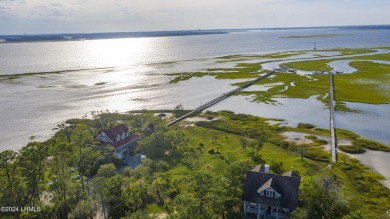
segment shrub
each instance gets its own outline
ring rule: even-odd
[[[317,139],[317,137],[313,135],[305,135],[307,136],[303,136],[307,139],[313,139],[311,140]]]
[[[117,170],[118,169],[121,167],[122,167],[122,160],[121,160],[117,158],[116,157],[113,161],[114,164]]]
[[[315,125],[314,125],[307,123],[299,123],[297,127],[298,128],[312,129],[315,128]]]
[[[271,166],[270,166],[272,171],[276,174],[281,174],[285,172],[284,165],[283,167],[283,162],[279,162],[271,161]]]
[[[208,153],[213,154],[215,153],[215,149],[214,148],[210,148],[208,151]]]
[[[312,160],[323,162],[325,162],[329,161],[329,154],[325,151],[321,149],[315,148],[307,148],[307,153],[303,156]]]
[[[325,145],[329,143],[325,140],[323,139],[314,139],[314,144],[318,146]]]
[[[342,151],[346,153],[355,154],[360,154],[365,152],[366,150],[364,148],[357,146],[351,145],[353,146],[339,146],[338,148]]]
[[[361,147],[372,150],[378,150],[383,151],[390,152],[390,148],[387,146],[381,143],[376,142],[365,139],[360,139],[362,138],[354,140],[353,141],[353,145],[359,147]]]

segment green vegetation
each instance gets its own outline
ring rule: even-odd
[[[290,68],[308,71],[327,71],[334,70],[327,64],[331,61],[327,59],[323,59],[325,60],[311,60],[305,61],[289,62],[285,64],[286,66]]]
[[[299,123],[297,126],[297,128],[300,128],[311,129],[315,128],[315,125],[314,125],[307,123]]]
[[[390,152],[390,147],[387,146],[378,142],[373,141],[365,139],[362,139],[361,138],[353,140],[353,145],[356,147],[360,147],[372,150],[378,150],[386,152]]]
[[[359,102],[377,104],[381,104],[390,103],[390,91],[387,87],[388,84],[390,84],[390,65],[376,63],[370,62],[356,61],[349,64],[359,70],[352,74],[344,74],[335,76],[334,80],[335,88],[335,98],[340,101]]]
[[[342,57],[340,56],[351,55],[366,54],[375,52],[375,49],[361,48],[338,48],[327,50],[318,50],[326,52],[339,52],[340,55],[331,56],[327,59],[311,60],[300,59],[298,62],[291,59],[283,65],[290,68],[307,71],[328,71],[333,70],[327,63],[336,60],[351,60],[350,65],[358,70],[355,73],[334,75],[336,110],[343,112],[357,112],[356,110],[348,108],[345,102],[356,102],[372,104],[385,104],[390,103],[390,89],[388,89],[390,69],[390,65],[373,62],[369,60],[390,60],[390,53],[370,55],[364,55],[352,57]],[[314,95],[327,106],[329,105],[328,91],[329,92],[328,74],[301,75],[282,72],[278,72],[273,77],[262,80],[256,83],[261,85],[268,84],[274,85],[266,91],[251,91],[243,90],[235,95],[253,95],[253,101],[274,104],[276,97],[293,98],[308,98]],[[259,74],[266,72],[261,70],[261,59],[276,59],[273,61],[283,61],[283,58],[295,55],[303,54],[308,51],[303,52],[288,52],[263,55],[238,55],[226,56],[219,58],[225,62],[237,62],[234,68],[209,68],[202,72],[192,72],[168,74],[175,77],[170,82],[175,83],[195,77],[212,76],[218,79],[248,79],[258,77]],[[247,82],[233,84],[237,87]],[[250,61],[254,63],[246,63],[242,61]]]
[[[232,62],[248,61],[252,60],[261,59],[273,59],[286,58],[302,54],[304,54],[304,52],[298,51],[300,52],[293,51],[295,52],[285,52],[275,53],[260,55],[252,54],[254,55],[231,55],[220,57],[217,63]]]
[[[350,55],[363,54],[372,53],[376,51],[375,49],[356,48],[337,48],[339,49],[325,50],[326,51],[335,51],[340,53],[340,55]]]
[[[328,59],[314,60],[294,61],[283,64],[290,68],[308,71],[328,71],[332,70],[328,64],[331,61],[344,59],[357,60],[366,60],[368,61],[353,61],[349,64],[358,70],[356,73],[335,75],[334,80],[335,86],[336,110],[344,112],[356,112],[356,110],[348,108],[344,101],[374,104],[383,104],[390,103],[390,90],[388,89],[390,69],[390,65],[375,63],[369,60],[390,60],[390,53],[385,54],[367,55],[345,58],[340,58],[336,55]],[[329,105],[328,93],[329,91],[328,74],[309,75],[307,76],[288,73],[278,72],[273,78],[269,78],[259,81],[257,84],[283,83],[274,85],[269,89],[265,91],[249,91],[243,90],[235,95],[254,95],[253,100],[255,102],[276,103],[272,98],[278,97],[293,98],[309,98],[310,96],[317,95],[317,99]],[[213,68],[207,69],[203,72],[187,73],[180,73],[170,82],[177,82],[189,79],[193,77],[201,77],[207,75],[213,76],[219,79],[241,79],[258,77],[261,72],[260,63],[237,63],[234,68]],[[294,55],[302,54],[304,52],[288,52],[263,55],[235,55],[222,57],[222,60],[236,62],[268,58],[276,59],[279,58],[285,58]],[[323,51],[330,52],[339,52],[340,56],[373,53],[375,49],[357,48],[337,48]],[[233,84],[237,86],[244,84],[245,82]]]
[[[85,69],[67,70],[58,71],[42,72],[34,72],[30,73],[16,74],[0,75],[0,82],[4,81],[17,79],[21,77],[28,76],[42,75],[53,74],[60,74],[70,72],[75,72],[93,70],[110,70],[113,68],[94,68],[90,69]]]
[[[355,145],[347,146],[342,145],[337,147],[339,148],[339,149],[344,152],[351,154],[361,154],[365,152],[366,150],[363,148],[359,146],[353,146]]]
[[[294,36],[280,37],[283,38],[323,38],[334,37],[345,36],[349,36],[353,34],[318,34],[316,35],[310,35],[298,36]]]
[[[374,104],[383,104],[390,103],[390,90],[387,88],[390,83],[390,65],[361,61],[354,61],[349,64],[359,70],[352,74],[342,74],[334,76],[335,92],[335,98],[338,103],[335,109],[345,111],[354,111],[345,106],[342,101],[355,102]],[[274,97],[303,98],[308,98],[314,95],[320,95],[316,98],[326,104],[330,101],[325,97],[329,91],[329,75],[315,75],[305,76],[287,73],[277,73],[274,78],[268,78],[258,82],[259,84],[277,82],[283,82],[283,85],[276,85],[266,91],[243,91],[239,93],[244,95],[255,94],[254,101],[259,101],[268,100]],[[302,70],[326,70],[326,64],[331,60],[318,60],[314,61],[292,62],[286,65],[290,67]],[[289,86],[292,82],[296,86]]]
[[[339,180],[343,182],[342,189],[346,196],[347,200],[351,200],[349,208],[353,211],[361,210],[361,211],[369,213],[369,215],[378,217],[380,218],[384,216],[384,211],[387,211],[389,206],[390,196],[386,193],[390,190],[377,181],[385,179],[377,174],[367,171],[368,168],[360,164],[358,160],[350,158],[340,154],[340,162],[332,168],[332,172]]]
[[[378,182],[382,177],[369,171],[355,159],[348,158],[346,155],[340,154],[340,162],[332,166],[332,168],[319,173],[314,177],[309,180],[305,181],[301,185],[301,191],[300,198],[302,202],[301,206],[293,213],[292,218],[341,218],[345,219],[356,218],[364,218],[368,219],[381,218],[386,218],[386,212],[388,209],[390,197],[387,193],[388,189]]]
[[[84,218],[93,217],[98,211],[111,218],[155,218],[162,214],[172,218],[241,218],[243,213],[240,199],[246,172],[259,163],[271,163],[271,172],[277,174],[292,170],[303,176],[302,181],[300,198],[302,202],[301,208],[294,213],[293,218],[321,217],[326,218],[382,216],[390,202],[390,190],[378,183],[383,177],[375,174],[355,160],[340,155],[342,161],[333,166],[331,170],[325,169],[329,164],[330,154],[319,147],[327,142],[320,137],[330,131],[317,128],[313,125],[302,123],[295,128],[267,124],[270,119],[226,111],[216,112],[208,112],[196,116],[211,119],[207,121],[193,122],[184,121],[171,127],[164,126],[171,119],[155,116],[156,113],[171,112],[177,117],[186,112],[179,103],[174,110],[158,111],[136,111],[123,114],[104,112],[93,112],[90,120],[86,115],[81,119],[72,119],[55,127],[58,131],[53,138],[43,143],[36,142],[30,143],[18,152],[6,151],[0,153],[0,206],[28,206],[33,205],[41,208],[42,212],[7,213],[7,217],[44,218]],[[111,146],[104,146],[93,140],[101,131],[121,123],[132,127],[132,132],[140,134],[143,127],[150,122],[156,123],[155,133],[145,134],[135,150],[147,154],[147,158],[136,169],[124,168],[123,172],[118,170],[122,165],[121,160],[117,159]],[[352,140],[354,146],[387,150],[386,146],[362,139],[357,135],[346,130],[337,130],[338,136]],[[301,145],[293,142],[286,142],[280,135],[286,131],[302,131],[309,134],[308,139],[312,139],[314,143]],[[331,176],[330,184],[318,184],[318,179]],[[51,198],[42,199],[44,193]]]
[[[179,82],[188,80],[194,77],[213,76],[214,76],[219,79],[229,79],[250,78],[254,78],[258,77],[259,72],[260,74],[261,67],[259,63],[239,63],[233,68],[211,68],[207,69],[203,72],[193,72],[179,73],[175,73],[165,74],[169,76],[174,76],[174,78],[169,82],[172,83],[177,83]]]
[[[108,83],[106,82],[100,82],[98,83],[93,84],[95,85],[103,85]]]

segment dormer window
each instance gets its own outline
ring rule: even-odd
[[[267,192],[264,194],[268,197],[274,197],[274,191],[272,189],[268,189],[264,192]]]
[[[118,143],[121,139],[121,136],[118,134],[116,139]]]
[[[131,136],[131,132],[129,130],[127,133],[127,136]]]
[[[124,131],[122,134],[122,139],[125,139],[126,135]]]

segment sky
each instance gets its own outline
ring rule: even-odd
[[[226,29],[284,27],[327,26],[386,24],[390,24],[390,0],[384,0],[191,0],[60,0],[0,0],[0,35],[13,34],[77,33],[100,32],[122,32],[145,31],[174,30],[209,29]]]

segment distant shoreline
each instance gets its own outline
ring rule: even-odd
[[[0,35],[0,44],[8,43],[31,42],[47,42],[70,41],[95,40],[102,39],[138,38],[153,37],[162,37],[185,36],[203,35],[226,34],[237,32],[249,31],[282,30],[292,30],[327,29],[352,30],[375,30],[390,29],[390,23],[385,25],[362,25],[340,26],[322,26],[300,27],[287,27],[265,28],[253,28],[231,29],[211,29],[185,30],[163,31],[151,31],[129,32],[114,32],[92,33],[66,33],[44,34],[22,34]]]

